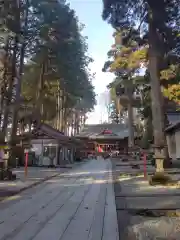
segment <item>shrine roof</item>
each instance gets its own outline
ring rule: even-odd
[[[70,144],[76,145],[83,144],[81,140],[74,138],[76,137],[71,137],[64,135],[65,134],[47,124],[43,123],[42,123],[30,133],[22,135],[23,136],[19,135],[18,137],[23,140],[28,139],[32,140],[41,139],[54,139],[58,142],[62,144],[67,144],[72,145]]]
[[[83,129],[81,130],[80,134],[75,137],[77,137],[81,138],[98,139],[123,139],[128,137],[129,136],[129,132],[127,126],[124,124],[93,124],[91,125],[85,125]]]

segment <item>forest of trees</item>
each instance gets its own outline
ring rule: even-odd
[[[164,159],[168,160],[167,146],[166,142],[165,131],[167,124],[166,112],[170,101],[171,109],[178,110],[180,101],[180,80],[179,76],[180,70],[179,58],[180,42],[180,20],[179,16],[180,4],[179,0],[172,1],[168,0],[161,0],[157,1],[149,0],[144,0],[140,1],[134,0],[103,0],[103,12],[102,16],[114,29],[114,44],[108,54],[108,60],[104,66],[103,71],[110,71],[115,73],[115,79],[109,86],[110,90],[114,89],[118,104],[116,104],[118,111],[125,108],[128,112],[129,117],[130,141],[130,145],[133,146],[134,142],[133,130],[132,107],[138,107],[141,114],[145,122],[147,140],[154,140],[155,157],[158,171],[163,171],[163,165]],[[134,98],[135,94],[141,96],[141,98]],[[142,68],[145,69],[144,74],[142,74]],[[153,134],[148,135],[153,129]]]
[[[86,113],[92,110],[95,104],[95,94],[92,80],[94,76],[90,71],[88,66],[94,60],[87,55],[87,50],[86,38],[80,34],[84,26],[79,22],[74,11],[70,7],[64,0],[8,0],[4,1],[0,1],[0,65],[1,69],[0,76],[0,123],[1,132],[0,139],[2,144],[10,136],[9,142],[16,142],[17,138],[17,134],[23,134],[28,126],[30,131],[33,124],[37,124],[41,122],[47,123],[59,130],[66,133],[69,127],[75,132],[79,131],[79,126],[85,122]]]

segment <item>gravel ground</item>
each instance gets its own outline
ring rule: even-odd
[[[116,166],[116,161],[112,160],[113,174],[114,186],[116,206],[118,219],[119,237],[120,240],[149,240],[147,239],[154,240],[180,240],[180,217],[174,217],[160,216],[152,217],[147,215],[143,216],[138,215],[134,212],[129,210],[128,202],[126,199],[126,194],[122,194],[122,197],[117,197],[121,194],[122,190],[120,183],[117,180],[119,177],[121,171],[119,166]],[[156,197],[154,196],[152,200],[156,203]],[[171,193],[171,194],[173,198],[173,193]],[[120,205],[120,210],[118,209]],[[170,200],[173,202],[173,199]]]

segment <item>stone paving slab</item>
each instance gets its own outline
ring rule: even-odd
[[[104,232],[102,240],[111,240],[109,239],[119,240],[119,235],[117,219],[117,213],[115,207],[115,200],[113,184],[112,185],[113,180],[112,171],[109,171],[109,177],[107,185],[107,194],[105,208],[105,217],[106,215],[104,222]]]
[[[118,181],[121,186],[121,189],[117,195],[119,196],[122,195],[126,196],[131,195],[137,196],[142,195],[146,196],[147,195],[157,195],[161,194],[163,195],[172,194],[170,195],[176,194],[180,194],[180,188],[175,187],[161,186],[160,185],[154,186],[149,185],[148,181],[142,177],[132,177],[128,178],[119,178],[119,181]]]
[[[55,168],[35,167],[28,167],[27,177],[26,175],[25,177],[24,168],[22,167],[14,169],[13,168],[13,173],[15,173],[17,177],[18,178],[14,181],[0,181],[0,201],[3,201],[6,197],[10,197],[20,192],[37,185],[45,181],[58,175],[68,171],[70,169],[66,168]],[[78,163],[74,163],[73,168],[80,165],[81,164],[83,164],[83,162],[79,163],[78,161]]]
[[[163,197],[157,196],[159,197],[135,197],[137,198],[131,197],[126,197],[126,204],[128,209],[168,209],[180,209],[180,197],[178,196],[165,196],[167,197],[161,196]],[[117,206],[118,209],[121,206]]]
[[[3,208],[1,208],[0,221],[0,240],[70,240],[119,240],[119,236],[117,228],[117,218],[114,200],[114,193],[112,190],[112,184],[111,165],[110,161],[98,161],[92,160],[68,172],[57,176],[31,189],[21,193],[18,201]],[[107,237],[108,230],[112,237],[108,238]],[[4,204],[1,201],[0,206]]]

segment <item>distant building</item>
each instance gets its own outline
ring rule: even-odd
[[[80,134],[76,135],[76,137],[82,140],[86,143],[87,149],[83,149],[85,150],[83,151],[96,152],[98,147],[99,147],[104,151],[102,152],[115,151],[115,150],[120,151],[127,152],[128,150],[128,142],[129,132],[127,126],[124,124],[109,124],[103,123],[105,124],[99,124],[85,125]]]
[[[179,159],[180,161],[180,112],[170,112],[166,114],[169,122],[169,126],[167,127],[165,131],[166,131],[166,135],[168,148],[169,155],[172,160]]]

